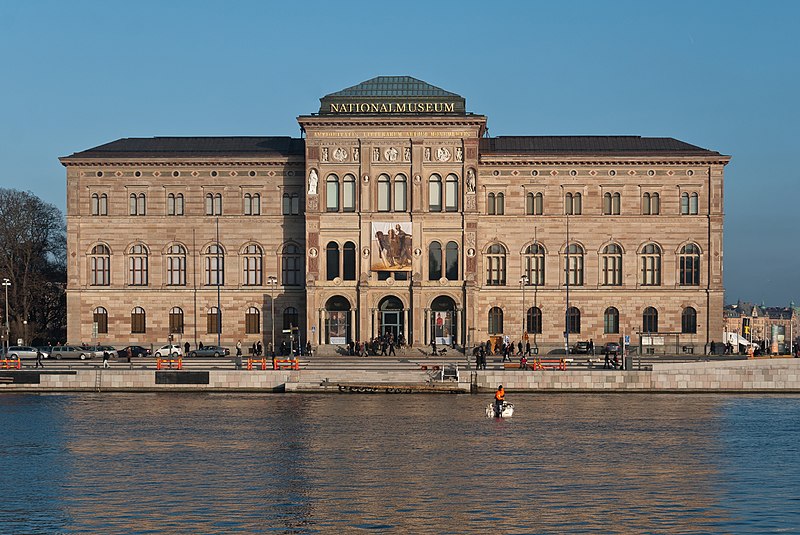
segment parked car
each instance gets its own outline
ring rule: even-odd
[[[130,348],[132,358],[133,357],[137,357],[142,358],[151,356],[151,350],[142,346],[135,345],[133,346],[127,346],[124,348],[117,351],[118,357],[121,358],[127,358],[127,352]]]
[[[589,341],[578,341],[573,347],[571,353],[578,354],[588,354],[590,351]]]
[[[215,357],[226,356],[230,355],[230,349],[226,347],[216,346],[206,346],[201,349],[192,350],[189,354],[192,357],[206,357],[211,356]]]
[[[18,358],[22,360],[25,359],[36,359],[37,354],[37,350],[35,347],[27,346],[10,346],[7,351],[2,351],[4,358],[7,353],[8,358],[14,359]],[[42,352],[44,358],[48,357],[48,352]]]
[[[177,345],[166,345],[156,350],[154,356],[157,358],[162,358],[170,356],[175,357],[182,356],[183,352],[181,346]]]
[[[604,352],[609,354],[618,355],[621,351],[621,347],[619,343],[613,342],[607,342],[604,347]]]
[[[59,360],[63,358],[68,359],[73,359],[78,358],[82,360],[91,359],[94,354],[94,352],[84,347],[70,345],[56,346],[52,348],[51,357]]]

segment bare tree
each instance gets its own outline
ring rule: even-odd
[[[66,228],[63,214],[56,206],[45,202],[29,192],[0,188],[0,278],[8,278],[12,284],[8,289],[8,307],[10,322],[11,342],[23,337],[27,343],[64,340],[66,327]],[[5,313],[5,292],[0,295],[3,306],[0,312]]]

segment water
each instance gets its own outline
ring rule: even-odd
[[[564,395],[509,395],[517,410],[512,420],[485,419],[487,396],[447,395],[235,395],[151,394],[9,395],[0,395],[0,500],[0,533],[584,533],[800,533],[800,396]]]

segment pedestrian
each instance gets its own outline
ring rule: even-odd
[[[593,340],[591,337],[588,344],[588,353],[590,353],[593,357],[594,355],[594,347]]]
[[[187,340],[184,345],[184,354],[188,356],[190,352],[190,344]]]
[[[523,355],[523,348],[522,341],[519,341],[517,345],[518,352],[517,353],[519,356]]]
[[[525,355],[523,354],[520,359],[520,369],[525,370],[529,369],[528,368],[527,363],[527,359]]]
[[[105,352],[104,350],[102,359],[103,363],[103,368],[109,368],[109,354],[106,350]]]
[[[312,347],[310,341],[307,341],[306,345],[306,349],[305,351],[307,356],[310,357],[312,356]]]
[[[525,352],[525,356],[531,356],[531,346],[529,340],[527,343],[526,341]]]
[[[396,356],[395,349],[395,341],[393,335],[390,334],[388,343],[389,347],[389,355],[392,356]]]
[[[36,363],[35,367],[38,368],[44,368],[43,363],[43,355],[39,348],[37,348],[36,351]]]
[[[241,358],[242,354],[242,345],[241,340],[238,340],[236,346],[236,356],[240,358]]]
[[[436,356],[437,354],[437,346],[435,338],[433,338],[430,345],[431,345],[432,350],[431,353],[432,356]]]
[[[199,343],[198,349],[202,350],[204,347],[203,343],[202,342],[201,340]]]

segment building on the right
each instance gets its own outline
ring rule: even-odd
[[[793,302],[787,307],[765,306],[739,301],[737,303],[726,305],[723,311],[726,342],[732,343],[734,352],[742,352],[747,342],[755,343],[765,353],[778,353],[783,354],[792,353],[796,345],[795,341],[800,334],[798,309]]]

